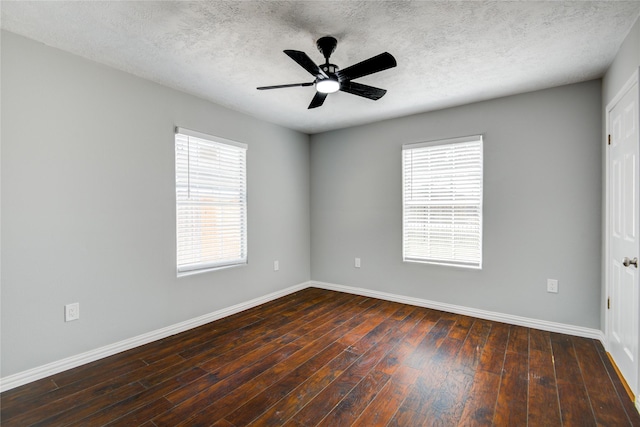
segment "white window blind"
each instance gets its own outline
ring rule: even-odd
[[[423,143],[403,145],[403,261],[424,262],[478,268],[482,268],[482,211],[483,189],[483,146],[482,135]]]
[[[182,128],[176,128],[175,142],[176,158],[176,200],[177,222],[177,274],[247,263],[246,145],[202,134]]]

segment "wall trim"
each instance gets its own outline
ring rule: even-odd
[[[25,384],[137,347],[182,332],[186,331],[274,300],[309,287],[313,287],[353,294],[459,314],[526,327],[599,340],[606,347],[604,333],[600,330],[506,314],[417,298],[368,289],[316,281],[308,281],[241,303],[225,308],[188,320],[89,351],[14,374],[0,379],[0,393]]]
[[[348,293],[427,308],[489,320],[501,322],[520,326],[599,340],[604,345],[605,338],[604,334],[601,330],[530,318],[496,312],[462,306],[422,299],[362,288],[348,286],[316,281],[311,281],[311,286],[324,289]]]
[[[0,378],[0,393],[25,384],[98,360],[181,332],[186,331],[257,306],[312,286],[310,282],[304,282],[299,284],[244,302],[185,321],[143,334],[95,349],[8,376]]]

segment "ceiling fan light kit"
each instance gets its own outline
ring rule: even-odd
[[[388,51],[341,70],[334,64],[329,63],[330,56],[334,51],[337,45],[337,41],[334,37],[326,36],[317,40],[316,46],[325,59],[325,63],[319,66],[312,61],[307,54],[301,51],[289,50],[283,52],[316,78],[313,82],[298,83],[258,87],[257,90],[263,90],[293,87],[315,86],[317,92],[311,102],[308,108],[316,108],[322,105],[328,94],[341,91],[374,100],[378,100],[385,94],[386,90],[375,87],[353,82],[354,79],[395,67],[397,64],[395,58]]]
[[[340,88],[340,84],[337,79],[329,78],[324,79],[316,81],[316,90],[319,92],[328,94],[337,92]]]

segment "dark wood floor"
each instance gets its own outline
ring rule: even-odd
[[[463,426],[486,425],[511,426],[617,426],[640,425],[640,419],[599,342],[363,297],[311,288],[195,329],[5,392],[0,396],[2,426],[59,425],[88,426],[264,426]]]

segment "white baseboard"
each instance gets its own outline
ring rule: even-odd
[[[337,291],[375,298],[390,301],[433,309],[458,314],[531,328],[600,340],[604,346],[605,339],[604,333],[601,330],[541,320],[472,308],[411,297],[384,292],[361,288],[316,281],[311,281],[311,286],[324,289]]]
[[[312,286],[310,282],[304,282],[269,294],[182,322],[118,342],[50,363],[5,377],[0,378],[0,393],[11,389],[81,365],[125,351],[208,323],[248,309]]]
[[[348,293],[391,301],[485,319],[538,329],[600,340],[604,346],[605,338],[603,332],[599,330],[489,311],[399,295],[378,291],[317,281],[311,281],[300,284],[192,319],[86,352],[8,376],[0,379],[0,393],[11,389],[85,364],[97,360],[194,328],[248,309],[309,287],[314,287]]]

